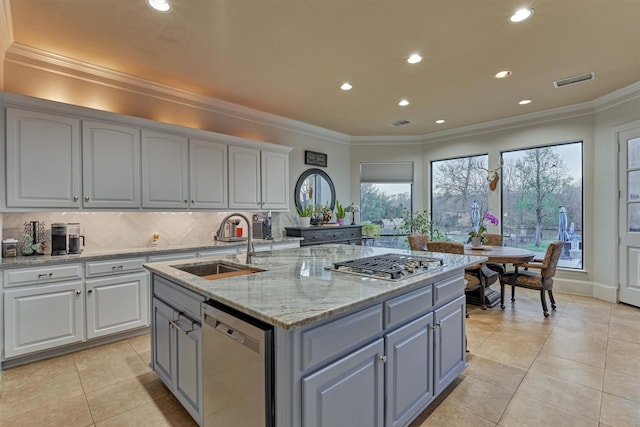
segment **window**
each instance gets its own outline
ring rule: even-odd
[[[362,222],[368,221],[381,226],[381,236],[376,239],[375,246],[394,247],[409,247],[405,238],[399,238],[396,226],[400,225],[403,209],[412,210],[413,162],[401,162],[397,163],[360,163],[360,213]]]
[[[480,214],[488,213],[488,183],[486,179],[488,159],[487,155],[474,156],[435,161],[431,161],[431,218],[433,222],[433,228],[445,234],[446,239],[461,242],[465,242],[472,227],[471,213],[474,202],[478,204]]]
[[[506,239],[508,245],[529,249],[543,256],[549,243],[556,240],[562,240],[566,243],[559,262],[560,267],[581,269],[583,264],[582,244],[583,236],[583,195],[582,142],[569,143],[512,151],[501,153],[504,164],[502,171],[502,232]]]

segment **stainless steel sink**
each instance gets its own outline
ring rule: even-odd
[[[267,270],[251,266],[224,261],[213,261],[194,264],[175,265],[174,268],[209,280],[213,280],[231,277],[238,275],[251,274],[262,272]]]

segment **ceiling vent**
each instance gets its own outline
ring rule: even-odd
[[[407,120],[399,120],[390,124],[393,125],[391,126],[398,127],[410,124],[411,122]]]
[[[558,80],[553,82],[555,88],[559,88],[565,86],[574,84],[585,81],[591,80],[595,78],[594,72],[589,72],[591,73],[587,73],[566,78]]]

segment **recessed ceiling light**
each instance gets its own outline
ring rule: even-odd
[[[509,22],[514,23],[518,23],[530,18],[533,14],[534,13],[533,9],[531,9],[524,8],[518,10],[509,18]]]
[[[418,54],[412,54],[407,60],[407,62],[411,64],[415,64],[420,62],[422,61],[422,57]]]
[[[403,100],[399,101],[398,105],[401,106],[406,106],[410,104],[408,100],[405,99],[401,99]]]
[[[168,12],[171,8],[171,6],[168,0],[147,0],[147,4],[152,8],[157,11],[164,12]]]
[[[445,123],[445,120],[443,119],[439,119],[434,122],[437,124],[441,124]]]
[[[352,85],[350,83],[346,82],[340,86],[340,90],[347,91],[352,89]]]
[[[508,77],[512,75],[512,72],[507,70],[506,70],[498,72],[494,76],[495,78],[500,79]]]
[[[529,99],[524,99],[518,102],[520,103],[518,104],[523,105],[529,104],[533,101]]]

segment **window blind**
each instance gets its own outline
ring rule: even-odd
[[[413,183],[413,162],[364,162],[360,164],[360,183]]]

